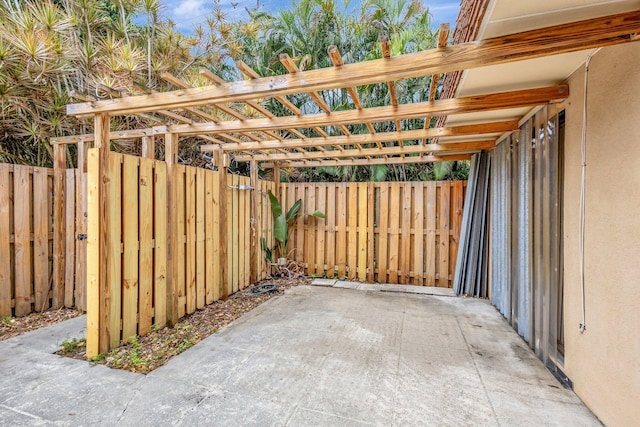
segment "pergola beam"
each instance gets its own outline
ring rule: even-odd
[[[403,105],[375,107],[361,110],[350,110],[302,116],[286,116],[280,117],[276,120],[266,119],[256,119],[246,120],[240,123],[235,121],[217,123],[202,123],[186,125],[176,125],[170,126],[170,132],[182,134],[210,134],[226,132],[234,132],[240,129],[245,131],[264,130],[277,130],[289,128],[308,128],[316,126],[331,126],[339,124],[347,124],[360,123],[368,121],[379,122],[400,119],[409,119],[423,117],[427,114],[454,114],[523,107],[562,101],[569,95],[569,89],[567,85],[556,86],[500,93]]]
[[[465,153],[463,154],[436,156],[425,156],[421,157],[417,156],[383,158],[336,160],[328,160],[300,162],[293,161],[287,162],[273,162],[261,163],[261,167],[266,168],[272,168],[276,166],[283,168],[304,168],[327,167],[356,166],[364,166],[386,164],[408,164],[429,163],[445,161],[461,161],[470,159],[473,153]]]
[[[239,143],[229,143],[221,146],[215,145],[201,145],[201,152],[211,152],[219,147],[225,152],[262,150],[284,148],[303,148],[342,145],[348,145],[380,143],[401,140],[406,141],[442,137],[449,137],[491,134],[501,134],[519,129],[518,119],[513,121],[497,122],[468,125],[437,128],[411,130],[399,132],[383,132],[372,134],[361,134],[346,136],[338,136],[326,138],[310,138],[279,141],[265,141],[258,143],[249,142]]]
[[[259,161],[280,161],[309,160],[333,158],[363,157],[370,156],[399,155],[422,154],[430,152],[447,152],[489,150],[495,147],[496,141],[494,139],[478,141],[458,142],[436,144],[403,146],[376,148],[356,149],[352,149],[341,151],[336,151],[295,153],[275,154],[235,156],[235,161],[246,162],[254,160]]]
[[[393,57],[334,67],[231,83],[216,88],[206,87],[180,90],[171,92],[68,105],[67,113],[71,115],[106,113],[117,115],[202,105],[214,102],[236,102],[264,97],[281,96],[311,91],[335,89],[347,86],[364,85],[487,66],[623,43],[635,40],[635,36],[640,30],[640,10],[543,28],[484,40]]]

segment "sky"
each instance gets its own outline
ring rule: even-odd
[[[208,14],[213,8],[214,0],[160,0],[163,7],[163,15],[172,18],[181,31],[188,33],[199,23],[203,22]],[[243,19],[247,17],[245,8],[254,9],[257,5],[262,10],[272,12],[287,8],[292,4],[294,0],[220,0],[220,5],[230,19]],[[433,18],[434,27],[438,27],[440,23],[449,22],[453,30],[459,7],[459,0],[424,0],[424,4],[428,6]],[[351,4],[357,6],[361,1],[353,0]],[[335,2],[340,5],[340,0]]]

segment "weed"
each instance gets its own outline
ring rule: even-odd
[[[133,367],[139,367],[146,366],[146,361],[140,356],[139,351],[142,346],[137,336],[135,335],[131,337],[131,349],[129,355],[130,362]]]
[[[8,316],[0,318],[0,323],[2,323],[6,325],[12,325],[10,324],[14,321],[13,320],[11,316]]]
[[[64,352],[74,353],[78,352],[79,347],[83,347],[86,346],[86,339],[73,339],[71,340],[66,340],[62,342],[62,347]]]
[[[178,346],[178,352],[180,353],[186,350],[194,345],[193,341],[190,339],[184,339],[182,343]]]
[[[90,359],[91,361],[96,362],[100,362],[104,360],[105,360],[106,356],[105,353],[102,352],[100,353],[94,357]]]

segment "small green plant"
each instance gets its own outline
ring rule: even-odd
[[[104,352],[102,352],[100,353],[94,357],[89,359],[93,362],[100,362],[104,360],[105,360],[106,356]]]
[[[142,346],[136,334],[131,337],[131,349],[129,353],[129,359],[132,366],[136,367],[145,366],[146,364],[145,360],[140,356],[139,351]]]
[[[269,262],[274,262],[274,254],[276,259],[288,257],[288,244],[291,231],[291,228],[302,214],[300,212],[302,205],[302,199],[298,199],[284,215],[281,204],[273,193],[270,190],[268,193],[270,201],[274,224],[274,236],[276,243],[273,249],[269,248],[264,237],[261,238],[260,242],[262,250],[265,252],[265,259]],[[319,218],[325,218],[325,214],[318,210],[307,216]]]
[[[178,346],[178,352],[180,353],[186,350],[194,345],[192,340],[190,339],[184,339],[182,343]]]
[[[78,351],[80,347],[82,347],[86,346],[86,339],[73,339],[69,340],[64,340],[62,343],[62,347],[63,351],[71,353],[74,353]]]
[[[11,325],[12,321],[12,317],[11,316],[8,316],[0,318],[0,323],[2,323],[6,325]]]

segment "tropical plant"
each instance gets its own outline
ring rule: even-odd
[[[265,259],[269,262],[273,262],[275,257],[276,260],[289,257],[288,245],[290,234],[293,226],[299,217],[303,216],[300,212],[302,205],[302,199],[298,199],[289,209],[285,215],[281,204],[273,193],[269,190],[268,194],[270,201],[273,218],[273,231],[276,242],[273,249],[269,248],[264,237],[261,238],[261,247],[265,254]],[[306,215],[310,217],[325,218],[325,214],[317,210],[310,215]]]

